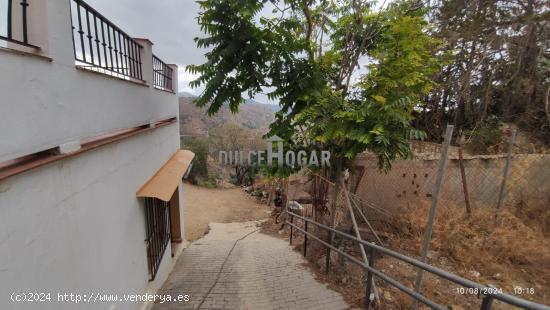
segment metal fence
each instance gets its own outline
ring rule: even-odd
[[[396,295],[400,301],[392,306],[403,306],[403,292],[415,300],[426,301],[418,298],[420,293],[429,299],[464,305],[472,309],[476,304],[484,310],[491,306],[491,299],[481,294],[470,296],[442,289],[433,272],[422,283],[422,268],[427,262],[465,277],[473,277],[487,283],[498,283],[507,291],[521,297],[547,303],[547,293],[542,289],[529,296],[517,294],[515,283],[525,280],[522,276],[512,281],[496,278],[498,269],[506,277],[514,277],[516,271],[528,275],[524,269],[540,274],[527,279],[539,288],[547,277],[540,270],[549,259],[546,237],[550,232],[550,154],[518,154],[519,148],[514,147],[514,136],[511,131],[507,141],[509,153],[493,155],[473,155],[456,147],[441,145],[429,145],[416,159],[395,161],[389,173],[379,171],[376,157],[367,155],[357,158],[339,190],[326,174],[307,171],[288,179],[289,186],[283,187],[288,201],[302,203],[301,208],[290,211],[309,220],[309,227],[306,227],[307,220],[297,217],[287,219],[294,229],[309,230],[313,243],[298,233],[298,241],[304,240],[303,250],[311,260],[326,269],[337,268],[338,272],[331,274],[337,278],[348,272],[347,265],[330,255],[331,251],[367,269],[364,264],[371,260],[365,252],[371,246],[354,239],[367,239],[386,249],[390,247],[398,252],[406,253],[408,259],[416,258],[415,264],[390,270],[396,263],[385,258],[377,260],[377,264],[408,290],[378,276],[379,284],[390,284],[382,289]],[[470,252],[451,255],[455,246],[470,242],[468,249],[480,252],[472,256]],[[502,261],[510,259],[521,262],[513,271],[500,268],[515,268]],[[365,275],[355,272],[354,278],[364,284]],[[495,308],[505,307],[502,299],[496,298]],[[528,309],[548,309],[548,307],[522,305]],[[480,255],[497,255],[497,251],[507,251],[498,257]],[[469,274],[477,268],[484,274]],[[328,249],[325,254],[316,244]],[[355,235],[351,239],[342,233]],[[361,242],[366,250],[358,249]],[[317,193],[319,187],[325,196]],[[383,295],[382,302],[389,301]],[[432,237],[432,226],[435,232]]]
[[[493,300],[498,300],[506,304],[511,305],[525,309],[531,309],[550,310],[550,307],[532,302],[501,292],[493,287],[480,284],[463,278],[427,264],[423,262],[369,242],[363,240],[312,220],[292,212],[287,212],[288,216],[287,224],[291,227],[290,234],[290,242],[292,245],[293,237],[293,230],[296,229],[304,235],[303,256],[307,255],[308,237],[343,256],[348,260],[358,265],[367,270],[366,292],[365,305],[368,310],[371,302],[371,294],[374,288],[372,279],[376,277],[391,285],[433,309],[437,309],[444,310],[449,308],[440,304],[413,290],[387,275],[382,270],[375,268],[375,260],[376,254],[381,254],[386,255],[442,278],[464,287],[473,289],[477,291],[482,299],[480,309],[485,310],[491,309]],[[368,261],[364,262],[355,257],[350,255],[308,231],[308,226],[314,226],[353,242],[368,249]],[[303,222],[302,228],[294,222],[295,217]]]
[[[14,1],[12,0],[4,0],[3,3],[7,8],[6,15],[5,33],[0,33],[0,40],[9,42],[37,49],[40,47],[34,45],[29,41],[28,34],[28,24],[27,17],[29,4],[27,0]],[[19,24],[15,21],[19,21]],[[19,19],[18,14],[21,18]]]
[[[447,207],[462,208],[466,211],[468,205],[475,209],[495,210],[503,208],[514,210],[527,206],[546,205],[550,202],[550,154],[519,154],[513,147],[509,154],[483,155],[459,154],[459,149],[451,146],[440,194],[440,204]],[[374,157],[366,156],[359,157],[355,162],[358,182],[355,193],[365,201],[389,212],[398,212],[404,207],[412,205],[429,204],[432,197],[441,153],[420,153],[415,160],[396,161],[388,174],[379,171]]]
[[[71,0],[71,11],[75,60],[82,65],[82,67],[123,78],[129,78],[137,80],[143,80],[142,69],[142,46],[105,17],[82,0]]]
[[[166,249],[169,243],[171,237],[170,218],[170,207],[168,202],[165,202],[155,198],[146,198],[145,201],[146,225],[146,230],[147,236],[146,240],[147,244],[148,266],[150,275],[150,281],[154,280]]]
[[[168,91],[173,91],[173,84],[172,80],[173,74],[173,69],[165,63],[159,58],[153,54],[153,62],[154,82],[153,84],[155,88]]]

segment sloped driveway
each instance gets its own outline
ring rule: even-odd
[[[349,308],[340,295],[315,280],[309,270],[303,264],[305,260],[284,241],[259,232],[259,222],[247,222],[243,223],[210,223],[210,232],[204,237],[194,242],[182,253],[173,271],[159,293],[175,295],[180,294],[189,294],[190,302],[154,304],[153,310],[186,309],[345,309]]]

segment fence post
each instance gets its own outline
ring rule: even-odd
[[[487,310],[491,309],[493,300],[493,297],[491,295],[487,295],[483,297],[482,303],[480,309],[481,310]]]
[[[304,241],[304,245],[303,254],[305,258],[307,253],[308,237],[307,233],[308,231],[308,221],[303,221],[305,222],[304,226],[305,226]]]
[[[459,157],[459,164],[462,182],[465,202],[467,214],[469,217],[471,214],[471,209],[469,195],[466,177],[464,165],[463,160],[462,147],[459,147],[458,151]]]
[[[373,298],[374,297],[372,292],[373,286],[373,274],[370,269],[369,271],[368,269],[367,278],[366,294],[365,299],[365,308],[368,309]],[[368,261],[370,267],[374,268],[374,248],[370,247],[369,250],[369,257]]]
[[[329,273],[330,259],[330,248],[327,247],[327,250],[325,262],[325,273],[327,274]],[[332,245],[332,238],[329,238],[329,244]]]
[[[502,180],[498,199],[497,206],[497,210],[495,216],[495,223],[498,219],[498,217],[503,200],[505,192],[506,183],[508,176],[512,154],[512,150],[513,146],[515,143],[517,133],[517,129],[514,129],[510,138],[509,143],[508,149],[507,160],[505,166]]]
[[[441,152],[441,156],[439,164],[438,173],[434,187],[434,192],[432,198],[432,202],[423,243],[422,262],[426,262],[426,258],[429,250],[429,245],[431,238],[436,209],[439,201],[440,191],[447,161],[449,146],[451,142],[454,126],[448,125],[446,129],[445,138]],[[419,268],[415,280],[415,292],[419,294],[421,285],[423,270]],[[410,309],[416,309],[416,299],[414,299]]]
[[[292,214],[288,214],[290,215],[290,224],[292,224],[288,226],[290,226],[290,245],[292,245],[293,237],[293,225],[292,227],[293,221],[293,216]]]

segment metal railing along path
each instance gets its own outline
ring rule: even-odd
[[[480,310],[486,310],[491,309],[493,301],[497,300],[510,305],[524,309],[543,310],[550,310],[550,307],[504,293],[500,293],[492,287],[471,281],[433,266],[429,265],[418,260],[358,238],[307,218],[287,210],[288,218],[286,222],[290,227],[290,242],[292,245],[294,228],[304,234],[304,246],[303,253],[306,257],[308,238],[311,238],[343,256],[347,259],[367,270],[366,307],[368,308],[371,301],[370,297],[373,289],[371,278],[377,277],[407,294],[416,300],[434,309],[446,310],[448,307],[441,305],[390,277],[374,267],[375,263],[375,254],[379,253],[387,255],[437,276],[464,287],[474,289],[480,292],[486,292],[481,295],[482,300]],[[308,223],[338,235],[368,248],[369,263],[368,264],[355,257],[348,254],[309,232],[308,231]],[[294,222],[294,218],[301,219],[304,223],[304,228],[297,226]]]

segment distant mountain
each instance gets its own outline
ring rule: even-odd
[[[253,99],[245,99],[245,104],[264,104]]]
[[[178,94],[181,99],[181,97],[188,98],[194,98],[198,97],[194,94],[188,92],[182,91],[183,92],[179,92],[179,94]]]
[[[209,130],[227,123],[232,122],[246,128],[258,130],[266,132],[269,126],[275,119],[275,114],[280,108],[276,105],[260,103],[251,99],[247,99],[244,104],[239,107],[239,112],[233,115],[226,104],[216,114],[210,118],[206,113],[207,107],[199,108],[192,103],[196,96],[187,96],[180,94],[179,102],[180,116],[180,135],[198,136],[207,135]]]

